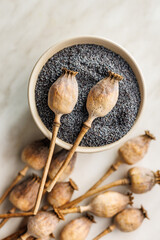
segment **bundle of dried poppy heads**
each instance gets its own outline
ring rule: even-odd
[[[26,147],[22,153],[22,160],[27,164],[18,175],[0,199],[1,204],[10,192],[9,200],[15,206],[6,214],[1,214],[0,217],[5,219],[0,223],[0,227],[4,225],[8,218],[13,217],[30,216],[28,220],[26,232],[16,234],[17,239],[26,240],[24,239],[35,238],[41,240],[49,240],[55,230],[60,219],[64,219],[64,215],[70,213],[77,213],[90,212],[96,216],[109,218],[113,216],[113,224],[109,227],[105,231],[95,238],[95,240],[117,228],[122,231],[132,231],[139,227],[146,216],[146,212],[144,209],[126,208],[128,204],[132,205],[133,201],[132,194],[124,194],[112,191],[104,192],[110,188],[122,185],[128,185],[131,191],[135,193],[144,193],[152,189],[155,184],[160,182],[160,175],[159,171],[155,173],[150,170],[138,167],[131,168],[128,172],[127,177],[97,188],[100,184],[123,164],[133,165],[142,159],[147,151],[151,140],[156,138],[146,130],[144,135],[139,136],[128,141],[118,150],[118,159],[107,171],[86,193],[74,200],[70,201],[74,191],[79,189],[72,179],[67,182],[63,182],[70,175],[73,170],[77,156],[75,152],[82,139],[91,126],[94,119],[107,115],[115,105],[118,99],[119,91],[119,81],[123,79],[121,76],[109,71],[108,76],[97,83],[89,92],[86,105],[89,116],[87,121],[83,125],[82,129],[77,138],[70,151],[62,150],[53,156],[56,138],[60,125],[61,115],[70,113],[73,109],[78,99],[78,87],[76,79],[76,72],[64,69],[63,73],[51,87],[49,91],[48,100],[48,105],[55,115],[53,126],[51,142],[46,139],[36,141]],[[60,235],[60,240],[85,240],[94,221],[93,217],[87,213],[87,215],[81,217],[73,220],[65,226]],[[17,184],[27,173],[29,167],[38,170],[44,169],[42,179],[38,177],[30,177]],[[44,205],[41,211],[38,212],[42,197],[48,190],[47,197],[48,205]],[[77,206],[81,201],[96,194],[87,206]],[[15,212],[18,209],[23,212]],[[49,179],[47,182],[47,175]]]

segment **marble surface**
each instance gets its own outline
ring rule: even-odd
[[[42,136],[32,119],[29,109],[27,99],[27,88],[29,76],[35,63],[42,53],[52,45],[63,39],[75,36],[86,35],[96,35],[108,38],[118,43],[124,47],[134,56],[141,68],[145,79],[147,98],[144,113],[138,126],[132,134],[134,136],[143,133],[145,129],[149,129],[156,135],[157,140],[151,143],[149,151],[144,160],[136,165],[148,167],[155,171],[160,167],[159,159],[160,151],[159,145],[160,137],[160,132],[159,128],[160,120],[160,83],[159,68],[160,56],[159,52],[160,46],[160,35],[159,31],[160,19],[160,0],[143,0],[139,1],[117,0],[80,0],[72,0],[68,1],[62,0],[30,0],[26,1],[18,0],[0,0],[0,41],[1,45],[0,54],[0,136],[0,196],[19,170],[24,166],[20,158],[20,152],[27,143]],[[151,221],[145,220],[140,228],[136,231],[132,233],[122,233],[117,230],[102,239],[115,239],[132,240],[139,239],[143,240],[158,239],[160,234],[159,221],[160,209],[159,205],[160,199],[160,188],[157,184],[152,191],[142,195],[135,195],[135,202],[134,206],[139,207],[142,203],[148,212]],[[75,170],[71,177],[78,183],[80,191],[74,194],[74,198],[87,190],[90,185],[104,173],[108,166],[113,162],[116,157],[117,148],[104,152],[93,154],[78,154],[78,159]],[[96,223],[92,227],[87,239],[90,240],[110,224],[111,219],[101,219],[96,217]],[[21,219],[11,219],[0,231],[0,239],[15,231]],[[124,165],[120,167],[119,171],[112,176],[108,181],[114,180],[124,176],[128,167]],[[7,200],[1,207],[0,212],[6,212],[11,206]],[[61,223],[56,234],[56,239],[58,239],[58,232],[65,223]],[[125,193],[128,190],[124,187],[119,189]],[[77,216],[75,215],[67,217],[67,221]]]

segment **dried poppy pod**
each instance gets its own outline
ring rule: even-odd
[[[34,210],[35,215],[38,211],[43,193],[44,188],[48,173],[53,154],[55,146],[56,139],[60,125],[60,120],[62,115],[64,114],[68,114],[72,111],[74,107],[77,102],[78,96],[78,85],[75,77],[78,73],[68,70],[64,68],[63,70],[63,74],[53,83],[49,90],[48,97],[48,105],[50,109],[54,112],[55,116],[53,124],[52,135],[51,143],[50,144],[49,153],[45,166],[43,173],[42,179],[39,190],[37,199]]]
[[[87,126],[91,127],[91,125],[94,120],[95,119],[99,117],[103,117],[109,113],[113,108],[116,104],[118,99],[119,93],[119,81],[123,79],[123,77],[110,71],[108,73],[108,77],[105,78],[98,82],[90,91],[87,98],[87,105],[86,103],[87,110],[89,114],[89,118],[88,119],[85,123]]]
[[[118,151],[119,155],[117,161],[113,164],[111,166],[101,178],[89,189],[89,191],[95,189],[114,172],[118,169],[121,164],[125,164],[132,165],[136,163],[142,159],[145,155],[146,154],[149,147],[149,144],[151,140],[155,140],[155,138],[149,131],[145,131],[145,134],[131,139],[122,145]]]
[[[125,209],[116,215],[113,220],[113,224],[110,226],[100,234],[92,240],[97,240],[111,232],[116,228],[123,232],[131,232],[135,230],[140,227],[142,223],[145,218],[148,218],[146,210],[142,207],[139,209],[135,208],[131,208]]]
[[[49,90],[48,97],[48,105],[51,110],[56,114],[54,115],[59,115],[60,118],[63,114],[67,114],[71,113],[74,107],[77,102],[78,98],[78,85],[75,76],[79,73],[77,72],[71,71],[65,68],[63,68],[63,73],[52,85]]]
[[[155,138],[149,131],[145,131],[145,134],[134,138],[128,141],[120,147],[119,151],[118,152],[120,157],[122,161],[130,165],[134,164],[141,160],[144,157],[148,150],[149,146],[151,140],[155,140]]]
[[[62,150],[53,155],[53,156],[50,167],[48,174],[49,178],[52,179],[53,179],[60,168],[65,160],[67,156],[68,152],[67,150],[63,149]],[[74,168],[77,157],[77,153],[74,153],[72,157],[70,162],[65,170],[59,179],[60,182],[65,180],[72,172]]]
[[[38,190],[40,183],[40,179],[38,176],[34,175],[29,177],[28,178],[17,185],[15,187],[11,192],[9,198],[10,202],[17,208],[22,211],[27,211],[31,210],[34,206],[35,204],[38,191]]]
[[[151,190],[156,183],[160,184],[160,172],[158,171],[155,173],[149,169],[144,168],[140,167],[133,167],[135,168],[131,168],[128,172],[128,177],[130,180],[131,184],[130,188],[132,192],[140,194],[140,193],[144,193]]]
[[[36,170],[40,170],[44,167],[47,160],[48,155],[49,151],[49,147],[50,141],[46,138],[44,139],[38,140],[33,142],[25,147],[22,152],[21,154],[21,158],[23,162],[24,162],[30,167]]]
[[[60,240],[85,240],[88,234],[92,224],[93,223],[95,222],[93,217],[89,215],[87,215],[75,219],[68,223],[62,230],[60,234]]]
[[[110,71],[108,72],[108,77],[107,77],[103,79],[94,86],[90,91],[87,98],[87,102],[86,105],[89,116],[86,122],[84,122],[82,129],[72,147],[69,152],[67,157],[65,161],[59,170],[49,186],[48,185],[47,191],[50,192],[64,171],[69,163],[73,155],[84,136],[91,127],[92,122],[97,118],[99,117],[103,117],[109,113],[115,105],[118,99],[119,91],[119,81],[123,79],[121,76]]]
[[[140,167],[134,167],[136,168],[131,168],[128,172],[128,177],[126,178],[120,179],[103,186],[89,191],[79,197],[68,203],[60,207],[62,209],[69,208],[76,205],[80,202],[89,197],[102,192],[113,187],[119,186],[122,185],[127,185],[129,186],[131,191],[135,193],[140,193],[138,194],[144,193],[152,189],[153,186],[158,183],[159,185],[160,183],[160,171],[158,171],[155,173],[152,171],[151,170]]]
[[[24,148],[21,155],[22,160],[27,164],[18,174],[16,178],[12,181],[11,185],[9,186],[1,197],[0,200],[0,204],[3,202],[13,188],[26,174],[29,168],[30,167],[36,170],[38,170],[42,169],[45,165],[48,156],[49,148],[49,140],[45,138],[41,140],[35,141]]]
[[[78,190],[78,188],[77,186],[71,178],[68,182],[60,182],[56,183],[56,184],[50,193],[47,194],[47,200],[49,204],[55,207],[58,207],[70,201],[71,198],[73,194],[74,190]]]
[[[99,195],[92,199],[90,203],[86,206],[73,207],[73,208],[61,210],[60,212],[63,214],[77,212],[84,212],[88,211],[92,213],[97,216],[102,217],[108,218],[112,217],[125,208],[128,204],[132,205],[133,203],[133,198],[131,193],[125,195],[118,192],[110,191],[104,193]]]
[[[40,179],[38,176],[34,175],[29,177],[20,183],[15,186],[11,192],[9,198],[10,202],[12,203],[14,207],[9,210],[8,213],[4,214],[0,214],[0,218],[4,218],[3,219],[0,223],[0,228],[4,226],[7,221],[12,217],[16,217],[17,216],[16,209],[27,212],[33,208],[35,204],[39,186],[40,184]],[[17,213],[25,216],[26,213],[24,213]]]
[[[28,221],[27,228],[27,232],[23,235],[22,235],[20,239],[25,240],[29,238],[31,236],[36,238],[40,240],[46,240],[50,239],[50,233],[51,235],[56,228],[58,224],[59,220],[59,219],[54,213],[41,211],[42,212],[37,212],[39,213],[35,216],[29,218]]]

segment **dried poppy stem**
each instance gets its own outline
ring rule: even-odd
[[[15,204],[16,207],[13,208],[9,210],[7,214],[14,213],[16,211],[17,207],[17,201],[15,202],[16,206]],[[0,224],[0,228],[4,226],[5,224],[9,219],[10,218],[6,218],[2,220]],[[34,188],[32,189],[30,189],[30,191],[34,191],[36,193],[35,191],[37,190]],[[46,184],[47,187],[50,182],[50,179]],[[43,196],[46,192],[44,188],[43,194]],[[23,195],[19,196],[19,201],[20,199],[22,196]],[[31,186],[31,181],[29,184],[30,188]],[[22,211],[24,211],[24,207],[23,209],[19,209]],[[11,201],[14,206],[14,204],[11,199]],[[29,209],[26,209],[26,211],[29,211]],[[28,198],[25,198],[25,202],[27,199]],[[19,195],[19,192],[16,193]],[[15,198],[15,194],[14,192],[14,196]],[[26,179],[25,184],[27,181]],[[23,183],[24,182],[20,183],[23,184]],[[28,187],[27,190],[29,189]],[[23,189],[24,191],[24,188]],[[49,209],[49,206],[48,207]],[[46,209],[47,211],[47,208]]]
[[[92,240],[98,240],[109,233],[111,233],[116,227],[114,224],[110,226],[96,237]]]
[[[149,131],[145,131],[145,134],[141,135],[131,139],[126,142],[119,148],[118,153],[119,155],[117,160],[115,164],[111,165],[111,166],[103,176],[87,191],[89,191],[96,188],[114,172],[118,169],[121,164],[125,164],[132,165],[136,163],[142,159],[144,157],[148,150],[150,141],[153,140],[155,140],[155,137]]]
[[[149,217],[148,216],[146,211],[143,207],[143,205],[140,209],[134,208],[130,208],[122,210],[121,212],[114,216],[113,220],[113,224],[110,226],[96,237],[92,240],[98,240],[102,237],[111,232],[116,228],[123,232],[131,232],[135,230],[140,227],[144,219]]]
[[[60,123],[61,115],[71,113],[77,101],[78,97],[78,85],[75,77],[78,73],[63,68],[64,72],[58,79],[57,79],[55,83],[53,83],[49,91],[48,98],[48,105],[51,110],[55,113],[55,117],[53,125],[52,136],[51,142],[50,145],[48,158],[44,169],[42,178],[34,210],[34,215],[35,213],[35,216],[38,211],[43,193],[44,188],[48,173],[52,158],[55,146],[56,139],[60,125]]]
[[[48,172],[52,158],[55,146],[56,139],[60,125],[60,118],[55,116],[53,127],[52,133],[52,137],[50,145],[48,158],[44,169],[43,174],[41,181],[41,184],[40,185],[38,194],[36,202],[34,209],[34,213],[35,215],[38,211],[40,204],[44,189],[48,173]]]
[[[0,214],[0,218],[6,218],[21,217],[25,217],[34,215],[33,212],[20,212],[18,213],[10,213]]]
[[[27,229],[26,226],[20,229],[14,233],[5,238],[1,239],[4,240],[17,240],[18,237],[24,233],[25,233],[26,229]]]
[[[85,199],[89,197],[102,192],[113,187],[119,186],[122,185],[126,185],[130,184],[130,180],[126,178],[122,179],[121,179],[111,183],[103,186],[96,189],[90,190],[92,191],[87,192],[83,195],[72,201],[60,207],[60,209],[69,208],[76,205]]]
[[[100,185],[103,183],[101,182],[104,182],[113,172],[117,171],[117,170],[122,163],[119,159],[115,164],[111,165],[111,166],[103,176],[91,187],[88,191],[95,189]]]
[[[68,154],[68,155],[65,161],[53,179],[50,185],[47,189],[48,192],[50,192],[64,171],[69,163],[73,155],[84,136],[91,127],[92,123],[95,119],[99,117],[103,117],[109,113],[112,110],[116,103],[118,99],[119,91],[119,84],[118,82],[124,78],[121,76],[110,71],[108,72],[109,76],[103,79],[96,84],[90,91],[87,98],[87,102],[86,105],[89,116],[86,122],[84,122],[82,129]]]
[[[49,148],[49,140],[45,138],[45,139],[38,140],[33,142],[25,147],[22,152],[21,157],[22,161],[23,161],[27,164],[18,174],[18,175],[0,199],[0,204],[2,203],[13,188],[26,174],[29,168],[32,168],[36,170],[41,170],[44,166],[47,159]]]
[[[60,209],[69,208],[76,205],[83,200],[95,194],[99,193],[108,189],[114,187],[122,185],[128,185],[130,186],[130,190],[134,193],[141,194],[151,190],[155,185],[156,184],[160,184],[160,171],[158,171],[155,173],[149,169],[144,168],[140,167],[134,167],[128,170],[127,178],[121,179],[101,187],[96,189],[90,190],[92,191],[87,192],[81,196],[74,200],[60,207]]]
[[[51,192],[51,191],[62,174],[68,165],[72,157],[80,143],[84,136],[88,131],[90,127],[88,127],[88,126],[84,124],[81,130],[81,131],[78,136],[73,146],[69,152],[66,159],[59,170],[56,175],[53,179],[52,181],[51,179],[51,184],[48,186],[47,191],[50,192]]]
[[[95,215],[101,217],[109,218],[114,216],[115,215],[119,212],[123,210],[128,204],[131,205],[133,204],[133,200],[134,198],[131,193],[126,194],[122,194],[118,192],[112,191],[107,191],[104,193],[100,194],[96,196],[90,201],[88,205],[84,206],[73,207],[68,209],[64,209],[60,210],[60,214],[77,213],[90,212]]]
[[[16,178],[14,179],[12,183],[4,193],[0,199],[0,204],[3,202],[13,188],[26,174],[29,168],[28,166],[25,166],[18,174]]]
[[[0,224],[0,228],[1,228],[5,225],[8,220],[7,218],[5,219],[3,219]],[[14,213],[16,210],[16,208],[14,207],[7,212],[9,213]]]

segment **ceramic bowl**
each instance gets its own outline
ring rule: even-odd
[[[134,59],[129,52],[119,45],[110,40],[103,38],[92,36],[81,36],[83,37],[78,37],[66,40],[56,44],[47,50],[40,58],[33,69],[30,77],[28,91],[28,96],[30,109],[34,120],[37,125],[42,133],[49,139],[51,139],[51,133],[46,127],[43,123],[39,115],[36,107],[35,96],[35,88],[38,76],[42,68],[48,60],[50,58],[59,51],[67,47],[77,44],[94,44],[101,45],[109,49],[118,54],[128,62],[134,73],[137,79],[139,85],[141,96],[141,102],[138,114],[133,126],[127,134],[117,141],[113,143],[104,146],[96,147],[83,147],[79,146],[77,149],[77,152],[81,152],[88,153],[98,152],[110,149],[128,138],[129,134],[134,130],[141,116],[144,107],[145,97],[145,91],[144,80],[142,74],[138,65]],[[70,149],[72,145],[65,142],[58,138],[56,140],[56,144],[66,149]]]

